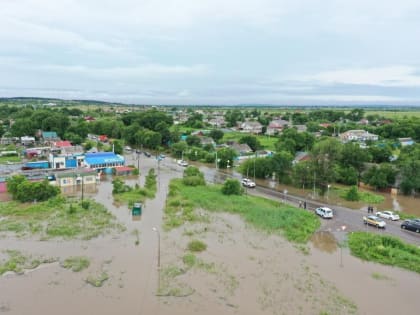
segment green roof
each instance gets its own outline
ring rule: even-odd
[[[57,133],[54,131],[46,131],[42,132],[42,138],[46,139],[51,138],[58,138]]]

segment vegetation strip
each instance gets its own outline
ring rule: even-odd
[[[0,216],[2,219],[0,222],[0,232],[11,232],[21,237],[32,235],[38,235],[43,239],[56,238],[75,239],[91,239],[111,230],[121,231],[125,228],[122,225],[117,223],[115,217],[102,205],[91,200],[85,200],[81,202],[72,202],[61,197],[57,197],[48,200],[48,201],[31,204],[22,204],[15,202],[10,202],[0,203]]]
[[[194,212],[194,208],[202,208],[211,211],[223,211],[240,215],[249,223],[255,227],[265,231],[282,233],[288,240],[298,242],[306,242],[310,237],[318,228],[320,224],[319,220],[314,214],[298,208],[260,197],[239,195],[225,195],[221,193],[221,186],[217,185],[199,186],[185,186],[180,179],[173,179],[170,184],[169,198],[165,210],[165,228],[169,229],[181,226],[184,222],[191,221],[197,221],[203,219]]]
[[[399,267],[420,273],[420,248],[410,244],[408,244],[395,237],[375,234],[366,232],[354,232],[349,234],[349,238],[348,243],[352,254],[364,260],[377,262],[383,264]]]

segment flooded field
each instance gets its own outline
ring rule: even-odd
[[[298,245],[285,241],[282,237],[260,232],[247,225],[237,216],[225,214],[209,214],[199,210],[208,220],[204,222],[186,225],[168,232],[161,230],[163,212],[170,179],[181,176],[182,168],[168,160],[159,165],[156,199],[146,201],[141,220],[134,220],[127,205],[116,206],[113,202],[111,180],[104,179],[97,187],[97,194],[92,191],[87,193],[106,206],[126,228],[124,232],[108,234],[88,241],[72,241],[56,240],[40,241],[10,237],[0,238],[0,248],[20,251],[29,255],[55,258],[55,262],[41,265],[35,269],[26,271],[22,274],[7,273],[0,277],[0,313],[41,315],[50,314],[170,314],[175,315],[208,314],[384,314],[409,313],[420,307],[417,295],[420,279],[418,274],[376,264],[363,262],[349,255],[347,248],[341,250],[335,241],[342,236],[322,230],[315,234],[308,245]],[[77,272],[62,267],[64,259],[76,256],[86,257],[90,263],[87,268]],[[129,185],[144,184],[144,177],[149,169],[158,167],[156,160],[141,158],[141,180],[134,178],[127,181]],[[187,244],[192,240],[200,240],[208,246],[206,250],[193,256],[187,251]]]

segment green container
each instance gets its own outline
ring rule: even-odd
[[[140,203],[134,203],[132,210],[132,216],[141,216],[142,212],[142,204]]]

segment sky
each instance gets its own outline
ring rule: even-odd
[[[420,105],[420,0],[151,0],[0,0],[0,97],[32,96],[71,99],[90,99],[128,103],[147,104],[233,105],[238,104],[306,105],[346,105],[359,104]]]

